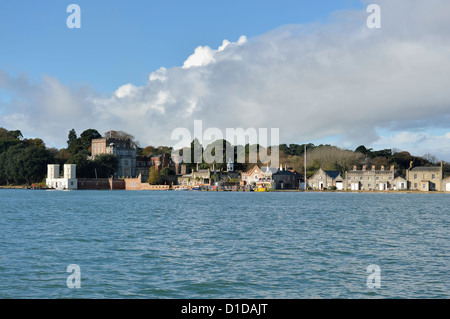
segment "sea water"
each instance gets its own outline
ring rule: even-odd
[[[450,298],[450,194],[388,193],[238,192],[110,191],[0,190],[0,298],[262,298]],[[70,265],[78,266],[75,273]]]

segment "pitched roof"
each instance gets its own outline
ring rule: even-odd
[[[422,166],[419,166],[412,168],[411,171],[440,171],[441,167],[439,166],[438,168],[437,166],[433,167]]]
[[[334,179],[335,178],[337,178],[341,173],[338,171],[325,171],[327,175]]]
[[[281,171],[279,170],[275,173],[272,174],[275,175],[295,175],[293,172],[289,171],[283,171],[285,170]]]

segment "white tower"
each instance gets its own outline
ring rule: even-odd
[[[64,164],[64,179],[76,179],[76,164]]]
[[[49,164],[47,168],[47,178],[50,179],[55,179],[59,178],[60,170],[60,165],[58,164]]]

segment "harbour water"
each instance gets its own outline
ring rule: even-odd
[[[0,298],[276,298],[300,299],[307,298],[450,298],[450,237],[450,194],[376,193],[222,192],[126,191],[78,191],[0,190]],[[71,274],[66,268],[72,264],[79,265],[81,288],[68,288],[67,279]],[[368,288],[368,265],[379,265],[379,287]]]

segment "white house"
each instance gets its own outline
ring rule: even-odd
[[[49,164],[47,172],[46,184],[47,188],[64,189],[77,189],[76,168],[76,164],[64,164],[64,175],[62,179],[60,176],[60,164]]]

